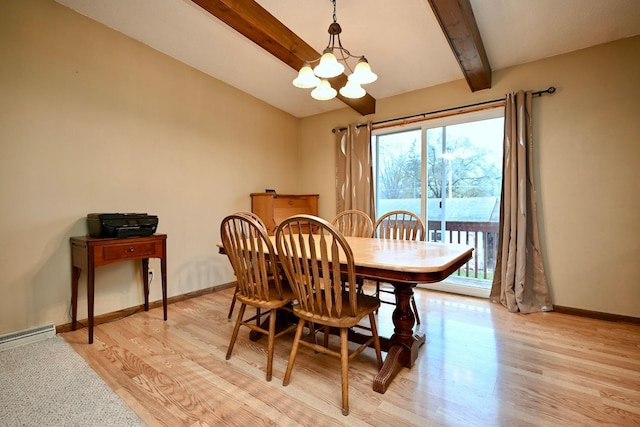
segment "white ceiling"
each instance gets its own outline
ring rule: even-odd
[[[189,0],[55,0],[72,9],[293,115],[303,117],[345,107],[340,100],[318,101],[311,98],[308,90],[294,88],[291,83],[298,73]],[[495,70],[607,42],[640,34],[640,0],[470,0],[491,67]],[[460,68],[435,18],[427,0],[337,0],[337,20],[342,27],[342,44],[354,54],[365,55],[380,79],[364,88],[375,98],[379,99],[463,78]],[[256,0],[259,4],[319,52],[328,44],[328,25],[332,22],[333,7],[330,0]]]

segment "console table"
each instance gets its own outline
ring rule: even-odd
[[[145,300],[144,305],[145,311],[149,311],[149,295],[148,264],[149,258],[160,258],[161,262],[162,293],[164,320],[167,321],[166,250],[166,242],[167,236],[163,234],[155,234],[150,236],[118,238],[98,238],[83,236],[70,238],[71,250],[72,278],[72,330],[76,330],[77,324],[77,306],[79,277],[84,268],[87,272],[87,295],[89,344],[93,343],[94,309],[94,289],[95,269],[100,266],[123,261],[140,259],[142,263],[142,279]]]

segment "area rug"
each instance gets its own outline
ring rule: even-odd
[[[110,426],[145,426],[140,419],[115,392],[110,389],[106,384],[73,349],[64,339],[57,336],[52,338],[0,352],[0,427],[27,426],[97,426],[103,427]]]

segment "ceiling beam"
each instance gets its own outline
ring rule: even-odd
[[[428,0],[430,5],[461,68],[470,88],[473,92],[491,87],[491,69],[469,0]]]
[[[191,0],[196,4],[234,29],[291,67],[297,72],[302,66],[305,61],[311,60],[321,57],[319,53],[256,2],[252,0]],[[364,98],[354,99],[344,97],[338,93],[337,97],[347,105],[363,115],[371,114],[375,112],[376,99],[367,93]],[[343,74],[339,76],[329,80],[334,88],[343,86],[346,82],[347,76]]]

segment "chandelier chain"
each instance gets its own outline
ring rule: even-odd
[[[336,0],[331,0],[333,4],[333,22],[336,23],[337,21],[336,3]]]

